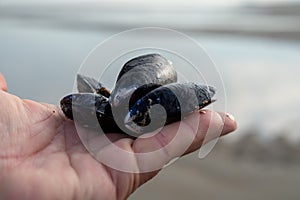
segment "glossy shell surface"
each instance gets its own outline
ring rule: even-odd
[[[77,75],[77,81],[78,93],[72,94],[65,97],[60,101],[61,107],[67,118],[73,119],[76,114],[76,121],[84,127],[96,130],[101,126],[102,130],[106,133],[118,132],[128,134],[135,137],[163,126],[180,120],[192,112],[200,109],[215,101],[211,98],[215,95],[215,88],[210,86],[193,83],[177,83],[177,74],[171,62],[159,54],[147,54],[132,59],[125,63],[118,76],[114,90],[110,93],[103,85],[94,79],[83,75]],[[153,108],[159,104],[161,109],[156,109],[153,114]]]
[[[129,61],[125,63],[118,76],[115,88],[112,92],[110,99],[111,105],[115,107],[122,107],[127,104],[131,96],[135,90],[142,86],[148,85],[148,84],[160,86],[177,81],[177,74],[171,62],[165,58],[158,54],[149,54],[134,58]]]

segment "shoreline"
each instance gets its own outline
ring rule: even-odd
[[[95,23],[80,23],[82,24],[74,23],[65,23],[62,21],[56,23],[48,21],[48,23],[44,21],[38,20],[23,20],[21,21],[17,19],[0,19],[0,24],[2,20],[2,22],[7,23],[7,22],[13,24],[10,26],[17,26],[30,29],[30,28],[45,29],[65,31],[84,32],[120,32],[132,29],[142,27],[140,26],[132,26],[118,25],[102,23],[103,24]],[[223,28],[218,27],[212,28],[199,27],[189,28],[182,28],[167,26],[163,28],[168,28],[185,33],[190,34],[203,34],[207,35],[211,34],[214,36],[227,36],[250,37],[255,37],[265,39],[277,39],[295,41],[300,41],[300,30],[298,31],[287,30],[285,31],[252,30]]]
[[[283,39],[300,41],[300,4],[266,5],[256,6],[258,5],[248,5],[219,9],[201,9],[191,8],[190,12],[184,9],[179,13],[173,8],[168,9],[166,8],[154,11],[143,6],[137,13],[137,8],[126,7],[122,10],[118,7],[109,6],[105,4],[100,4],[94,7],[88,4],[84,4],[83,8],[76,4],[71,6],[67,6],[57,7],[58,5],[43,6],[39,5],[35,6],[34,5],[20,6],[16,5],[12,6],[0,6],[0,21],[11,23],[16,25],[36,28],[40,28],[90,32],[118,32],[134,28],[143,27],[163,27],[194,34],[207,34],[255,37]],[[180,20],[174,20],[176,16]],[[145,9],[145,13],[140,11]]]

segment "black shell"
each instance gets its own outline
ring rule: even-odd
[[[134,58],[126,63],[125,63],[118,76],[115,88],[112,92],[110,99],[111,105],[115,107],[122,107],[127,106],[128,108],[128,103],[131,96],[136,89],[142,86],[150,84],[159,86],[178,81],[177,80],[177,74],[171,62],[165,58],[158,54],[149,54]]]
[[[60,102],[61,108],[66,116],[70,119],[74,119],[84,127],[99,130],[99,123],[104,133],[110,133],[115,132],[122,133],[126,133],[135,137],[147,132],[152,131],[165,125],[180,120],[195,110],[200,109],[215,101],[211,98],[215,95],[215,90],[212,86],[201,85],[194,83],[177,83],[177,74],[171,62],[165,58],[158,54],[149,54],[134,58],[125,63],[118,76],[115,88],[111,93],[100,83],[92,78],[81,75],[77,75],[77,85],[79,93],[66,96]],[[154,109],[157,104],[162,105],[163,109]]]
[[[154,89],[166,84],[172,83],[177,81],[177,73],[171,62],[162,56],[158,54],[148,54],[146,55],[140,56],[132,59],[125,63],[120,72],[117,78],[116,84],[114,89],[111,94],[110,98],[110,102],[112,107],[113,115],[115,120],[121,129],[126,132],[129,132],[124,123],[124,119],[129,110],[130,106],[138,100],[138,99]],[[135,133],[128,133],[132,135]]]
[[[208,105],[214,101],[212,98],[215,93],[215,88],[209,86],[192,83],[173,83],[166,85],[162,86],[150,92],[138,100],[131,108],[124,121],[126,127],[132,131],[142,134],[142,133],[147,132],[153,131],[163,126],[180,120],[185,117],[189,114],[194,111],[202,108]],[[158,104],[163,106],[164,110],[159,109],[151,113],[150,111],[153,106]],[[151,127],[146,128],[150,123],[152,121]],[[161,120],[166,117],[166,121]]]
[[[109,102],[107,98],[101,95],[92,93],[79,93],[75,94],[72,94],[65,97],[61,100],[60,104],[63,111],[67,118],[71,119],[75,119],[81,126],[89,128],[95,130],[99,131],[100,129],[99,125],[100,125],[104,133],[122,132],[121,131],[116,124],[112,116],[111,109]]]

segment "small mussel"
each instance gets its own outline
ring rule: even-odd
[[[105,88],[102,84],[95,80],[95,79],[78,74],[77,77],[77,88],[79,93],[95,93],[103,96],[109,98],[110,96],[110,91]]]
[[[92,78],[81,75],[77,75],[77,86],[79,93],[69,95],[63,98],[60,103],[63,111],[67,118],[74,120],[84,127],[99,130],[99,125],[104,133],[111,133],[115,132],[124,133],[136,137],[140,135],[157,129],[171,123],[181,120],[193,111],[201,109],[215,101],[212,99],[216,91],[214,87],[205,85],[201,85],[194,83],[177,83],[177,74],[171,62],[159,54],[147,54],[132,59],[125,63],[118,76],[114,90],[110,93],[101,83]]]
[[[63,111],[67,118],[77,121],[81,126],[95,130],[103,130],[103,132],[108,133],[121,132],[114,120],[111,111],[111,107],[109,103],[108,98],[102,95],[94,93],[78,93],[74,94],[71,94],[63,98],[60,103]]]

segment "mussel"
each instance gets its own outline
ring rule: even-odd
[[[193,83],[177,83],[177,73],[171,62],[164,57],[158,54],[147,54],[132,59],[125,63],[118,76],[114,90],[110,93],[101,83],[92,78],[81,75],[77,75],[77,86],[79,93],[71,94],[63,98],[60,103],[62,110],[68,119],[74,119],[83,127],[99,130],[99,124],[104,133],[111,133],[115,132],[124,133],[136,137],[145,133],[153,131],[168,124],[181,120],[193,111],[201,109],[215,101],[213,97],[216,91],[214,87],[210,86]],[[158,109],[154,109],[159,105]]]

